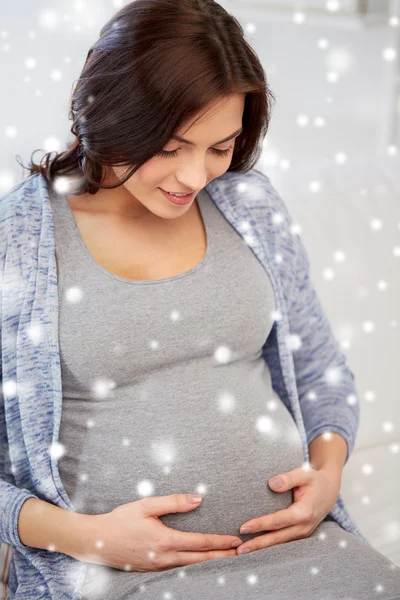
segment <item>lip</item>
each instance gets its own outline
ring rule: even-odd
[[[193,193],[195,192],[187,192],[179,191],[175,191],[171,193],[176,194],[183,194],[188,195]],[[168,193],[169,193],[169,190],[164,190],[163,188],[159,188]]]
[[[195,196],[196,192],[194,192],[185,196],[180,197],[176,197],[172,196],[167,192],[161,188],[159,188],[162,193],[163,193],[164,197],[172,203],[178,205],[186,205],[190,203],[193,199]]]

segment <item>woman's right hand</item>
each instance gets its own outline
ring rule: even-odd
[[[108,566],[121,570],[143,572],[168,570],[172,568],[235,555],[237,554],[235,548],[243,542],[238,536],[184,532],[165,526],[157,516],[173,513],[190,511],[199,506],[200,502],[193,504],[189,502],[190,496],[182,493],[164,496],[146,497],[137,501],[119,506],[108,513],[91,516],[90,535],[86,535],[83,552],[76,556],[79,560]]]

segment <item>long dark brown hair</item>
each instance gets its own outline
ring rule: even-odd
[[[68,116],[72,123],[71,130],[75,138],[65,151],[52,156],[53,152],[46,153],[38,165],[30,158],[29,175],[40,172],[50,184],[55,176],[75,176],[79,182],[75,189],[76,194],[95,194],[99,188],[111,189],[123,184],[146,162],[160,152],[178,130],[217,101],[236,93],[246,94],[243,118],[243,131],[237,139],[229,171],[245,172],[253,168],[260,155],[271,117],[271,105],[276,100],[268,86],[263,68],[256,54],[246,40],[240,23],[214,0],[135,0],[122,8],[102,28],[98,39],[90,49],[80,76],[72,93]],[[115,185],[101,185],[104,176],[103,165],[132,167]]]

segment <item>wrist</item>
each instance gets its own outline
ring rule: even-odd
[[[313,468],[317,470],[323,470],[332,474],[341,475],[344,467],[348,450],[346,440],[340,435],[334,432],[330,432],[328,433],[322,434],[315,438],[309,446],[310,461]]]
[[[336,477],[340,479],[341,479],[343,470],[337,463],[330,463],[328,462],[318,467],[314,467],[316,470],[324,472],[328,475],[332,477]]]
[[[95,543],[98,537],[97,533],[99,529],[98,524],[99,520],[102,515],[91,515],[71,512],[70,534],[66,540],[65,548],[59,550],[78,560],[85,562],[90,562],[90,557],[94,558],[96,548]]]

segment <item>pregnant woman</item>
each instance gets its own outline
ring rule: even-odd
[[[4,395],[1,422],[0,540],[13,548],[8,585],[10,598],[21,600],[235,599],[360,600],[400,598],[400,569],[368,544],[350,517],[340,495],[341,473],[354,447],[359,418],[354,379],[336,343],[309,277],[308,256],[285,205],[266,176],[253,169],[270,120],[272,96],[261,65],[235,19],[213,0],[135,0],[116,13],[90,51],[71,101],[74,140],[66,151],[29,167],[31,174],[0,201],[2,297],[2,370]],[[284,482],[280,489],[272,481],[278,474]],[[192,493],[202,498],[190,503]]]

